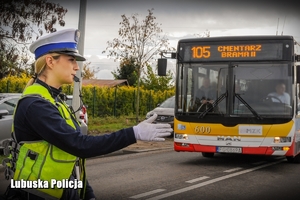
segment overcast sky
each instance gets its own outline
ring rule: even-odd
[[[107,59],[102,52],[107,47],[107,41],[111,41],[118,36],[119,22],[121,22],[121,15],[124,14],[129,17],[136,12],[139,16],[141,22],[148,13],[148,9],[154,8],[154,14],[157,23],[162,24],[161,27],[164,33],[168,35],[171,45],[176,48],[176,43],[179,39],[191,37],[195,37],[195,34],[203,34],[206,30],[210,31],[210,36],[253,35],[272,35],[281,34],[294,36],[297,41],[300,42],[300,4],[292,0],[282,0],[278,1],[272,0],[254,0],[250,1],[236,0],[134,0],[87,0],[87,5],[84,54],[93,67],[98,71],[97,78],[102,79],[113,79],[111,71],[116,69],[120,65],[111,59]],[[79,10],[80,0],[50,0],[48,1],[58,3],[68,10],[65,18],[66,24],[65,28],[78,28]],[[64,28],[57,27],[58,31]]]

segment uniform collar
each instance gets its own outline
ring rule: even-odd
[[[58,89],[51,86],[50,86],[44,82],[39,79],[37,79],[36,82],[37,83],[45,87],[49,92],[54,99],[56,99],[57,96],[61,93],[62,89],[63,88],[60,88]]]

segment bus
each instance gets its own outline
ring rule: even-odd
[[[174,150],[178,152],[201,152],[203,157],[212,157],[217,153],[230,153],[277,156],[285,156],[288,162],[300,163],[300,105],[299,97],[300,71],[300,64],[299,45],[292,36],[233,36],[183,39],[178,41],[177,51],[169,57],[164,56],[167,52],[161,54],[162,58],[158,59],[158,75],[165,75],[167,67],[167,58],[176,58],[176,67],[174,125]]]

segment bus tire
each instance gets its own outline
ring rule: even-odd
[[[293,163],[294,161],[294,157],[292,156],[286,156],[286,158],[288,162],[289,163]]]
[[[299,154],[295,156],[286,156],[288,162],[291,163],[300,163],[300,154]]]
[[[214,155],[214,153],[212,153],[202,152],[202,156],[208,158],[212,158]]]

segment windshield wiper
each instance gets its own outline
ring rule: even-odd
[[[209,112],[217,106],[222,100],[226,98],[228,93],[227,94],[227,90],[226,92],[219,96],[214,102],[211,107],[210,107],[200,114],[198,118],[202,118]]]
[[[235,97],[243,103],[252,113],[257,119],[261,120],[263,119],[249,104],[239,95],[241,94],[235,93]]]

